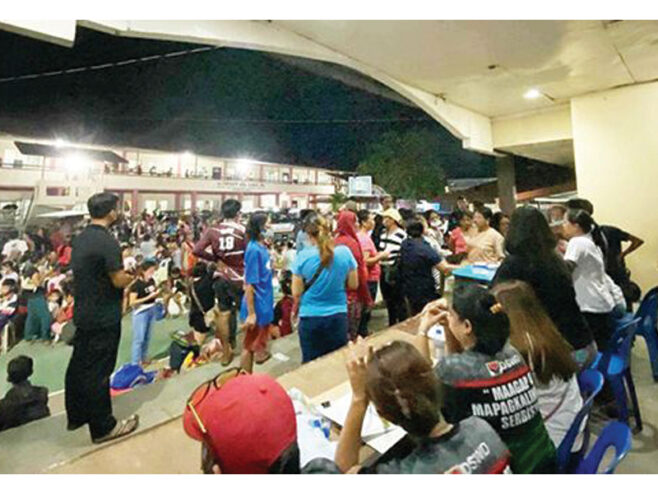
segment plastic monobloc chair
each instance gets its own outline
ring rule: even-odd
[[[598,473],[601,462],[606,452],[610,447],[614,448],[615,452],[613,459],[601,473],[604,474],[612,474],[618,465],[631,449],[632,443],[632,434],[628,425],[617,421],[613,421],[604,428],[591,450],[578,466],[575,473],[580,474],[594,474]]]
[[[644,337],[647,347],[654,381],[658,381],[658,287],[654,287],[644,297],[634,317],[641,319],[636,335]]]
[[[626,387],[631,399],[636,427],[634,432],[642,431],[642,423],[637,396],[631,372],[630,362],[632,343],[640,322],[639,318],[626,317],[616,322],[616,328],[609,342],[607,350],[603,353],[599,353],[591,368],[599,370],[610,384],[620,411],[620,419],[628,425],[629,413],[626,395]]]
[[[572,473],[573,469],[581,462],[589,445],[590,433],[588,420],[593,406],[595,396],[601,391],[604,381],[604,377],[598,370],[590,369],[585,369],[579,373],[577,377],[580,390],[583,400],[583,405],[577,414],[557,450],[558,473]],[[581,424],[585,421],[585,427],[583,430],[582,444],[578,451],[572,452],[573,445],[581,429]]]

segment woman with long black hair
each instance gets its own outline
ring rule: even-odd
[[[607,347],[612,332],[611,315],[616,305],[606,278],[604,257],[605,241],[598,226],[589,213],[581,209],[571,209],[567,213],[564,229],[565,235],[569,240],[564,258],[572,272],[577,301],[581,311],[591,329],[594,338],[600,351],[604,351]]]
[[[508,253],[497,272],[493,282],[494,286],[503,282],[515,280],[523,281],[531,285],[537,297],[559,331],[573,349],[573,356],[580,369],[587,367],[596,357],[597,350],[591,331],[578,306],[572,278],[568,267],[556,252],[557,240],[543,214],[534,207],[527,206],[516,209],[512,215],[509,229],[506,239],[506,249]]]

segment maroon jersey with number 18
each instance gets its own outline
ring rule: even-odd
[[[216,226],[212,226],[207,228],[194,248],[193,254],[200,258],[213,262],[221,262],[224,266],[218,266],[218,275],[230,281],[242,282],[244,278],[244,252],[246,247],[245,228],[241,224],[230,221],[226,221]]]

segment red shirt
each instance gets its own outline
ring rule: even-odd
[[[465,238],[463,233],[460,227],[457,227],[450,232],[450,236],[451,242],[454,247],[454,253],[457,254],[467,252],[467,246]]]
[[[274,322],[277,323],[280,329],[280,334],[282,337],[292,333],[291,316],[294,303],[293,297],[286,295],[276,304],[274,315]]]
[[[221,261],[224,266],[218,266],[218,275],[230,281],[241,282],[244,280],[244,254],[246,246],[245,229],[243,226],[234,222],[228,221],[214,227],[208,227],[204,232],[201,238],[194,248],[193,255],[211,262],[216,262]],[[211,248],[212,253],[207,252],[207,247]]]

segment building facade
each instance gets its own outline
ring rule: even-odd
[[[108,191],[118,194],[125,209],[135,215],[144,210],[215,210],[225,199],[234,198],[242,201],[244,210],[320,207],[329,203],[329,199],[341,182],[324,169],[312,167],[198,155],[188,152],[179,153],[111,146],[104,147],[69,144],[59,141],[32,139],[0,134],[0,209],[3,205],[29,200],[36,206],[48,209],[70,208],[85,203],[88,197],[95,192]]]

